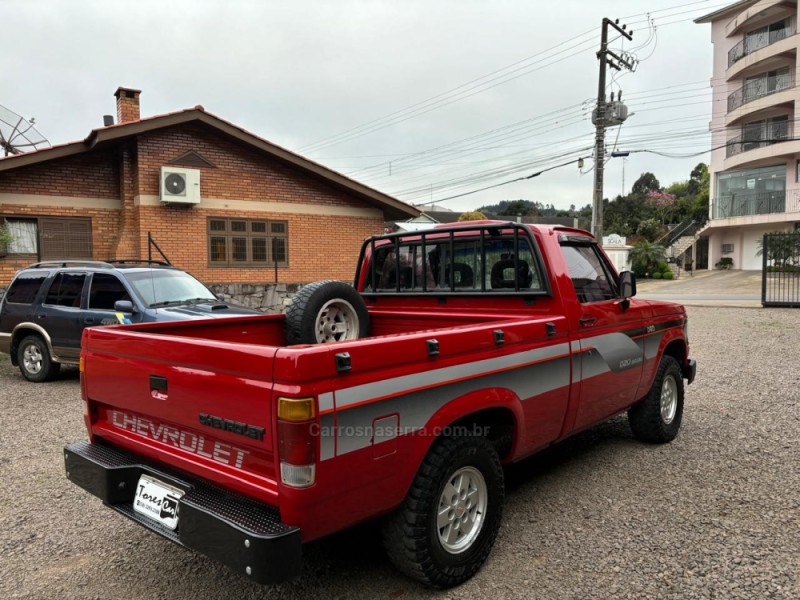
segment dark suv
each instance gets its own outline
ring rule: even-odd
[[[17,273],[0,304],[0,351],[10,354],[12,362],[29,381],[40,382],[51,379],[58,373],[61,364],[75,364],[79,362],[81,335],[85,327],[133,322],[167,321],[262,314],[258,311],[224,303],[202,283],[186,272],[166,264],[149,261],[118,261],[114,262],[67,261],[37,263]]]

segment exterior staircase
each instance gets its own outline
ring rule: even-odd
[[[677,258],[683,255],[698,239],[700,230],[705,226],[705,220],[701,221],[693,219],[687,219],[674,227],[665,235],[655,242],[665,246],[665,256],[669,258]],[[677,276],[677,265],[671,264],[673,270]]]

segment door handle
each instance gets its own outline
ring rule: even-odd
[[[579,322],[581,326],[586,327],[592,326],[596,323],[597,319],[596,317],[591,316],[589,317],[584,317],[580,318]]]
[[[84,318],[83,320],[84,324],[88,324],[87,325],[96,323],[94,318]]]

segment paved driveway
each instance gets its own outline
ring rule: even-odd
[[[638,297],[644,299],[652,299],[673,301],[691,305],[720,305],[761,307],[761,271],[740,271],[726,270],[724,271],[700,271],[691,275],[682,271],[679,279],[669,281],[650,279],[637,280]]]

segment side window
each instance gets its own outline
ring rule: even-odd
[[[29,304],[33,303],[39,290],[46,279],[46,274],[40,273],[23,274],[16,278],[6,293],[5,298],[8,303]]]
[[[92,277],[89,295],[89,308],[97,310],[113,310],[115,302],[119,300],[129,300],[131,299],[125,288],[119,279],[114,275],[106,273],[95,273]]]
[[[83,273],[58,273],[49,290],[44,304],[76,308],[80,307],[81,294],[86,275]]]
[[[561,248],[567,263],[567,267],[580,303],[589,303],[613,299],[617,298],[616,284],[608,269],[604,264],[602,259],[593,245],[562,245]]]

